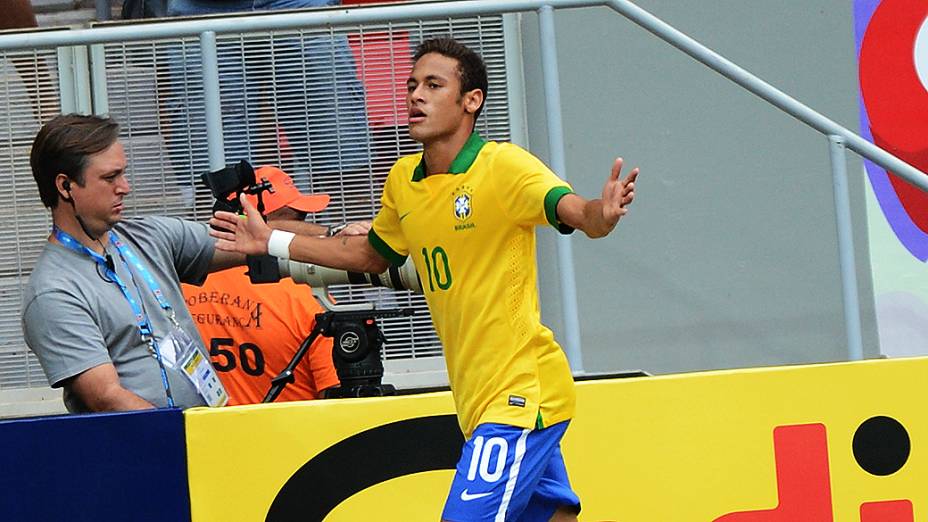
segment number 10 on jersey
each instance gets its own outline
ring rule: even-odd
[[[422,248],[421,252],[428,276],[429,291],[434,292],[436,286],[442,290],[448,290],[452,284],[452,275],[448,255],[442,247],[439,246],[432,249]]]

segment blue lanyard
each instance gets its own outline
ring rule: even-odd
[[[129,304],[136,318],[136,323],[143,341],[149,344],[149,349],[153,354],[158,362],[164,388],[166,393],[168,406],[174,408],[174,403],[167,375],[159,348],[153,334],[153,328],[141,304],[135,299],[127,286],[103,256],[84,245],[54,224],[53,233],[55,237],[62,245],[71,250],[88,256],[103,270],[107,277],[117,285]],[[145,281],[162,309],[169,312],[169,317],[173,324],[177,325],[173,310],[161,291],[159,286],[149,271],[133,252],[111,230],[108,235],[109,242],[116,248],[120,258],[134,286],[138,288],[129,264],[133,265]]]

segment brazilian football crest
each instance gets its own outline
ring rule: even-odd
[[[465,221],[472,215],[472,198],[471,194],[462,190],[455,194],[453,208],[454,206],[454,214],[457,219],[461,221]]]
[[[477,227],[473,221],[468,221],[471,217],[473,213],[473,189],[468,186],[464,185],[457,188],[453,194],[453,213],[459,223],[453,226],[455,231],[463,231],[473,229]]]

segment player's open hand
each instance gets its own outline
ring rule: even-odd
[[[260,215],[243,194],[240,199],[245,212],[245,216],[229,212],[217,211],[209,221],[213,228],[209,232],[211,236],[217,239],[216,248],[223,251],[237,252],[249,255],[262,255],[267,254],[267,245],[271,230]]]
[[[616,158],[610,176],[603,188],[602,195],[603,205],[602,209],[604,221],[613,227],[628,211],[628,207],[635,198],[635,181],[639,173],[639,168],[634,168],[624,179],[620,177],[623,164],[623,158]]]

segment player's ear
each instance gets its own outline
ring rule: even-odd
[[[463,97],[464,108],[467,113],[474,114],[480,108],[484,100],[484,92],[480,89],[473,89],[473,90],[466,92]]]

